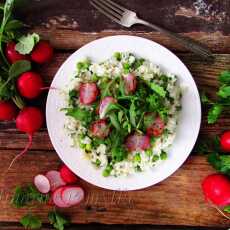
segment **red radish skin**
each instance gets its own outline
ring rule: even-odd
[[[159,117],[158,117],[154,120],[153,124],[148,127],[147,130],[146,129],[148,135],[151,136],[157,137],[161,135],[162,135],[162,134],[164,130],[165,125],[163,120]]]
[[[107,108],[109,104],[118,102],[116,100],[116,99],[110,96],[106,96],[108,97],[103,98],[100,103],[99,108],[99,115],[101,119],[105,117],[105,113]]]
[[[10,121],[15,119],[17,115],[18,110],[17,109],[17,108],[14,103],[13,103],[10,101],[0,101],[0,121]]]
[[[42,90],[42,88],[44,85],[43,81],[40,75],[37,73],[30,71],[29,71],[20,75],[17,80],[17,88],[21,96],[22,96],[28,99],[33,99],[37,97],[41,94]]]
[[[51,187],[50,184],[50,183],[47,177],[41,174],[40,174],[34,177],[34,184],[38,190],[40,192],[45,194],[49,192]]]
[[[16,51],[15,48],[16,44],[13,42],[8,42],[5,49],[5,54],[8,60],[11,64],[15,63],[16,61],[23,60],[29,60],[29,57],[27,55],[23,55]]]
[[[99,96],[99,91],[96,84],[94,83],[82,83],[80,86],[79,90],[80,102],[81,104],[85,105],[89,105],[96,101],[98,94]]]
[[[221,148],[224,152],[229,152],[230,154],[230,131],[227,131],[223,133],[220,138],[220,142]]]
[[[78,179],[74,173],[65,165],[62,165],[60,169],[60,175],[63,180],[64,181],[68,184],[73,184],[77,182],[78,180]]]
[[[53,202],[57,207],[64,208],[70,207],[70,205],[64,202],[62,198],[62,192],[64,188],[65,190],[65,187],[59,187],[59,188],[55,190],[52,194],[52,198],[51,196]]]
[[[31,60],[39,64],[43,64],[50,61],[52,59],[53,55],[53,48],[48,41],[39,41],[34,48],[31,53]]]
[[[17,117],[16,120],[16,126],[19,131],[24,132],[28,134],[29,140],[27,145],[22,152],[21,152],[11,161],[10,166],[9,166],[7,171],[10,169],[14,162],[26,153],[30,147],[32,143],[32,137],[35,132],[39,130],[42,126],[44,121],[44,117],[43,114],[39,108],[35,107],[24,107],[20,112]]]
[[[98,120],[92,123],[90,127],[90,130],[91,134],[95,137],[99,137],[97,138],[103,139],[108,136],[110,132],[110,128],[107,123],[105,119],[101,119],[99,120]]]
[[[128,94],[135,92],[137,86],[137,82],[136,77],[134,74],[130,73],[128,74],[123,77],[125,86],[125,93]]]
[[[50,183],[51,187],[51,191],[53,191],[58,188],[67,184],[65,182],[62,178],[59,171],[54,170],[50,170],[52,171],[47,172],[45,176],[47,177]]]
[[[77,186],[65,186],[61,192],[61,197],[64,203],[69,205],[71,206],[80,204],[84,199],[84,191],[81,187]]]
[[[150,137],[146,135],[143,135],[134,133],[134,134],[129,135],[126,140],[125,145],[128,151],[130,152],[138,150],[145,150],[149,148],[150,148]]]
[[[221,174],[214,174],[207,176],[203,181],[202,185],[202,189],[205,197],[207,201],[210,201],[214,204],[220,206],[226,206],[230,204],[230,180],[225,176]]]

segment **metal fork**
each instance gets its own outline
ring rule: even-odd
[[[188,37],[183,36],[160,27],[154,24],[152,24],[137,17],[137,14],[133,11],[131,11],[116,3],[110,0],[91,0],[90,2],[92,6],[93,6],[100,12],[114,21],[121,25],[126,27],[130,27],[135,24],[142,24],[152,28],[155,30],[160,32],[175,40],[188,49],[194,53],[208,60],[213,60],[214,58],[210,50],[197,42]]]

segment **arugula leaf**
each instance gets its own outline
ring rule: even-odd
[[[130,106],[129,113],[130,121],[133,127],[136,127],[136,118],[135,120],[136,116],[136,110],[135,112],[136,109],[134,101],[133,100]]]
[[[93,112],[89,111],[85,109],[82,109],[78,107],[73,107],[75,108],[69,108],[65,109],[66,111],[66,115],[69,116],[70,116],[84,123],[86,124],[84,125],[88,125],[93,119]]]
[[[50,222],[50,224],[52,224],[55,229],[60,230],[64,230],[65,226],[65,225],[69,225],[70,222],[68,218],[67,220],[67,217],[61,214],[56,211],[52,211],[48,213],[48,218]]]
[[[218,93],[217,93],[219,97],[224,98],[230,97],[230,86],[224,86],[226,85],[222,86],[219,90]]]
[[[42,227],[42,223],[40,219],[36,216],[31,214],[28,214],[24,216],[20,219],[20,223],[27,229],[40,229]]]
[[[219,77],[219,81],[222,83],[230,84],[230,71],[226,70],[227,71],[223,71],[220,75]]]
[[[18,39],[18,43],[16,44],[15,49],[21,54],[26,55],[24,54],[29,54],[33,49],[35,45],[39,42],[40,38],[38,34],[34,33],[32,34],[24,35]]]
[[[166,92],[163,87],[160,86],[152,82],[150,84],[151,89],[156,92],[156,93],[162,97],[165,97],[166,96]]]
[[[25,60],[22,60],[18,61],[12,64],[9,70],[9,79],[12,79],[19,76],[21,74],[25,72],[30,70],[31,69],[31,65],[30,61]]]
[[[220,104],[214,104],[211,108],[208,113],[208,124],[212,124],[216,122],[220,115],[223,110],[223,106]]]
[[[116,115],[115,113],[111,113],[110,115],[109,113],[109,117],[112,124],[117,130],[120,130],[121,128]]]
[[[112,156],[112,160],[115,162],[119,162],[124,160],[127,156],[127,152],[124,148],[123,146],[115,146],[117,147],[113,147],[111,150]]]
[[[14,195],[11,201],[11,202],[16,208],[20,208],[25,206],[29,204],[30,202],[35,201],[39,202],[40,203],[45,203],[48,201],[49,197],[49,195],[47,194],[41,194],[33,185],[29,185],[24,187],[18,186],[15,189]]]

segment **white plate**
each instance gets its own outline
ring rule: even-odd
[[[103,188],[120,191],[141,189],[155,184],[163,180],[175,172],[183,163],[189,155],[194,145],[197,138],[200,126],[201,116],[201,108],[199,94],[195,83],[190,73],[184,64],[172,53],[167,49],[160,45],[152,41],[139,37],[138,36],[112,36],[96,40],[84,46],[72,54],[62,65],[54,77],[52,84],[53,87],[62,88],[66,85],[68,81],[73,75],[77,62],[87,57],[97,62],[102,61],[110,57],[114,52],[119,51],[121,52],[128,51],[159,65],[164,71],[176,74],[181,85],[187,87],[184,91],[182,99],[182,109],[177,130],[176,138],[170,150],[168,159],[152,169],[151,170],[126,177],[103,177],[101,171],[94,168],[89,160],[85,159],[84,155],[81,150],[71,147],[70,143],[70,139],[66,134],[63,129],[65,117],[63,112],[60,111],[64,104],[63,98],[57,90],[50,90],[48,95],[46,107],[46,115],[48,131],[53,145],[60,158],[69,168],[81,178],[92,184]]]

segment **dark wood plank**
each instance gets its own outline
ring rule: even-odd
[[[219,31],[224,34],[230,34],[230,29],[229,25],[230,19],[230,4],[228,0],[203,0],[199,1],[189,0],[186,1],[182,0],[150,0],[144,0],[140,1],[132,0],[127,1],[123,0],[117,0],[115,1],[139,13],[138,15],[151,22],[162,26],[176,32],[186,32],[197,31],[212,32]],[[49,28],[76,29],[82,31],[86,31],[90,32],[106,30],[118,30],[122,27],[108,19],[96,11],[89,3],[89,1],[81,0],[76,1],[74,0],[56,1],[52,0],[43,1],[29,0],[23,0],[24,3],[22,7],[18,7],[17,12],[25,22],[32,26],[41,24],[43,26]],[[144,26],[136,26],[131,29],[137,31],[152,31]],[[29,4],[25,4],[25,2],[29,2]]]
[[[69,209],[61,210],[71,216],[73,223],[81,223],[140,224],[174,225],[209,226],[225,227],[229,226],[230,222],[226,220],[213,209],[206,204],[202,195],[200,185],[204,177],[214,171],[206,161],[205,157],[199,156],[194,156],[189,158],[183,166],[175,173],[170,177],[161,183],[143,190],[130,192],[117,192],[101,189],[82,181],[81,182],[87,193],[86,199],[80,206]],[[2,210],[0,213],[0,221],[4,221],[17,222],[19,218],[28,212],[28,208],[16,209],[11,206],[9,202],[12,195],[13,188],[17,185],[32,182],[33,176],[39,173],[43,173],[51,169],[57,169],[60,163],[58,157],[54,152],[40,151],[30,151],[21,159],[17,161],[8,173],[6,178],[2,176],[11,159],[17,154],[17,151],[9,150],[0,150],[1,156],[0,167],[1,169],[0,180],[1,198],[0,203]],[[47,222],[47,212],[53,208],[51,206],[40,205],[29,208],[29,210],[41,217],[44,222]]]
[[[183,52],[189,52],[185,48],[178,43],[171,39],[157,32],[139,32],[119,30],[104,30],[100,32],[86,33],[79,32],[78,30],[68,30],[53,28],[48,29],[41,27],[35,27],[31,30],[38,33],[44,38],[50,40],[53,46],[59,49],[67,50],[72,49],[77,49],[89,42],[102,37],[117,35],[130,35],[143,37],[154,41],[174,51]],[[199,32],[193,31],[191,32],[183,33],[184,35],[189,37],[202,43],[209,47],[213,52],[220,53],[230,53],[230,36],[225,35],[218,31],[210,32],[211,33],[203,32]]]

